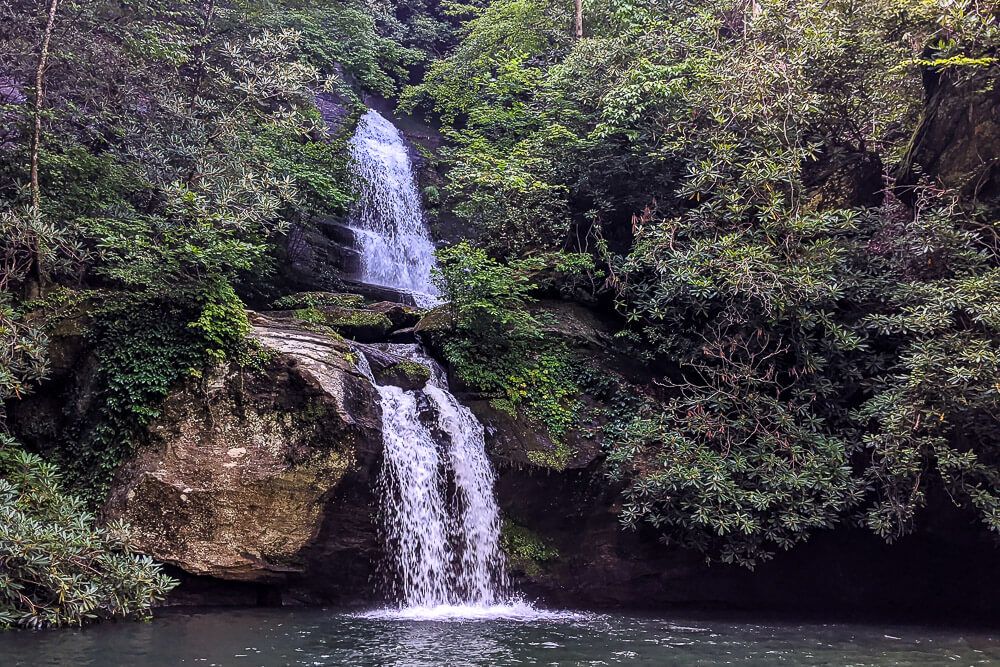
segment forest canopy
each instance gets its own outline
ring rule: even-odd
[[[467,25],[463,41],[402,96],[405,107],[433,112],[446,123],[449,205],[475,228],[479,245],[510,266],[557,251],[590,255],[605,278],[589,295],[622,318],[619,342],[654,368],[653,386],[605,437],[610,474],[626,483],[624,522],[651,525],[668,541],[702,550],[709,558],[749,565],[836,523],[854,519],[889,541],[910,532],[932,493],[971,509],[993,531],[1000,530],[1000,461],[997,457],[998,361],[996,119],[990,144],[968,170],[954,157],[952,172],[930,172],[919,162],[934,151],[968,151],[968,140],[933,147],[935,127],[997,102],[997,7],[988,3],[885,0],[870,2],[583,2],[584,38],[573,36],[571,3],[508,0],[493,3]],[[462,349],[453,359],[483,378],[475,350]]]

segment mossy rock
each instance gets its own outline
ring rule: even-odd
[[[430,379],[431,373],[428,367],[418,363],[406,360],[394,364],[383,369],[377,377],[380,384],[391,384],[407,390],[413,390],[422,389]]]
[[[276,319],[293,319],[306,324],[311,328],[331,335],[345,338],[364,343],[384,342],[389,340],[392,333],[400,329],[397,321],[409,321],[398,317],[389,309],[376,310],[371,307],[361,308],[353,308],[322,306],[307,306],[293,310],[271,311],[267,315]]]
[[[581,470],[590,467],[601,455],[600,443],[587,428],[572,428],[560,438],[553,438],[544,427],[520,414],[513,414],[496,406],[494,401],[484,398],[467,399],[466,403],[486,429],[487,444],[492,457],[503,465],[518,468],[539,468],[561,472],[567,470]]]
[[[315,292],[301,292],[281,297],[273,302],[272,307],[278,310],[299,310],[325,307],[342,308],[363,308],[366,300],[361,296],[356,294],[313,291]]]
[[[408,305],[387,301],[382,301],[366,307],[367,310],[385,315],[392,323],[394,329],[402,329],[415,327],[421,319],[422,311]]]
[[[366,310],[342,308],[328,309],[319,309],[323,317],[323,323],[347,338],[362,342],[374,342],[386,340],[395,327],[391,319],[384,313]]]
[[[420,334],[438,334],[446,332],[452,328],[454,320],[450,307],[446,305],[442,305],[434,308],[424,314],[414,328],[415,333]]]
[[[431,370],[426,366],[373,346],[364,345],[359,347],[369,361],[369,365],[376,380],[381,385],[392,385],[408,390],[418,390],[426,386],[431,377]]]
[[[578,304],[564,301],[544,300],[535,305],[532,310],[541,324],[544,333],[560,338],[575,348],[605,348],[612,343],[612,329],[599,319],[591,310]]]

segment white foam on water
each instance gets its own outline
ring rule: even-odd
[[[358,614],[362,618],[378,620],[438,622],[492,621],[532,622],[537,621],[565,621],[569,622],[587,620],[591,615],[581,613],[540,609],[522,600],[515,600],[509,603],[487,606],[465,605],[441,605],[378,609]]]

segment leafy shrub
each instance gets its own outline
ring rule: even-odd
[[[510,566],[530,576],[537,576],[541,574],[544,565],[559,558],[558,551],[537,534],[505,517],[502,522],[500,544]]]
[[[438,111],[450,140],[448,203],[476,226],[488,251],[508,262],[502,267],[483,257],[450,258],[454,300],[466,299],[472,315],[448,350],[460,371],[503,401],[546,401],[515,394],[518,389],[558,396],[560,386],[523,380],[546,352],[536,318],[526,320],[521,340],[532,341],[507,360],[503,342],[490,341],[490,325],[503,336],[518,328],[508,311],[525,313],[525,283],[546,280],[523,263],[534,255],[567,247],[591,250],[605,265],[610,296],[624,322],[618,345],[647,364],[653,381],[640,396],[609,408],[604,432],[610,473],[625,488],[624,523],[651,526],[666,541],[698,549],[708,558],[750,566],[838,521],[857,519],[888,540],[907,533],[933,488],[969,510],[993,530],[1000,528],[1000,461],[997,457],[1000,339],[996,327],[996,199],[980,210],[911,182],[905,192],[884,176],[908,164],[924,96],[923,81],[942,83],[935,94],[992,95],[999,33],[996,12],[974,2],[879,0],[859,6],[810,0],[584,3],[586,38],[572,41],[564,3],[541,0],[498,0],[470,24],[467,39],[407,94],[407,102]],[[564,415],[550,405],[537,412],[558,431]],[[597,387],[585,376],[575,386]]]
[[[153,604],[163,599],[175,584],[150,558],[136,554],[128,548],[126,528],[118,524],[99,528],[81,500],[63,493],[55,467],[36,456],[20,450],[10,438],[0,435],[0,626],[38,627],[81,624],[98,619],[146,617]]]
[[[7,400],[19,398],[28,392],[31,385],[44,377],[48,370],[48,359],[47,352],[48,338],[44,327],[36,323],[26,322],[22,314],[11,305],[7,294],[0,292],[0,417],[3,416],[3,405]]]
[[[453,314],[454,330],[443,342],[445,356],[462,380],[491,396],[495,406],[513,415],[522,412],[530,419],[544,426],[557,441],[574,425],[578,408],[578,389],[573,378],[569,351],[565,344],[544,336],[543,323],[527,309],[533,301],[528,292],[534,287],[528,278],[529,270],[538,268],[538,263],[530,260],[504,265],[488,257],[485,252],[464,242],[438,252],[440,264],[439,284]],[[568,453],[563,449],[561,455],[550,461],[538,461],[557,467],[564,466]]]

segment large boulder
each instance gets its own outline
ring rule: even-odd
[[[381,450],[380,411],[377,392],[353,364],[353,352],[344,341],[256,315],[253,329],[267,359],[263,372],[252,374],[231,371],[214,376],[205,387],[180,389],[166,399],[161,415],[150,429],[150,442],[120,472],[104,513],[131,525],[133,547],[188,573],[226,580],[265,583],[291,583],[304,573],[320,576],[308,554],[323,531],[324,522],[346,496],[342,488],[355,475],[366,486]],[[369,560],[376,549],[371,525],[355,526],[354,548],[361,551],[345,557]],[[356,586],[368,587],[365,576]]]

